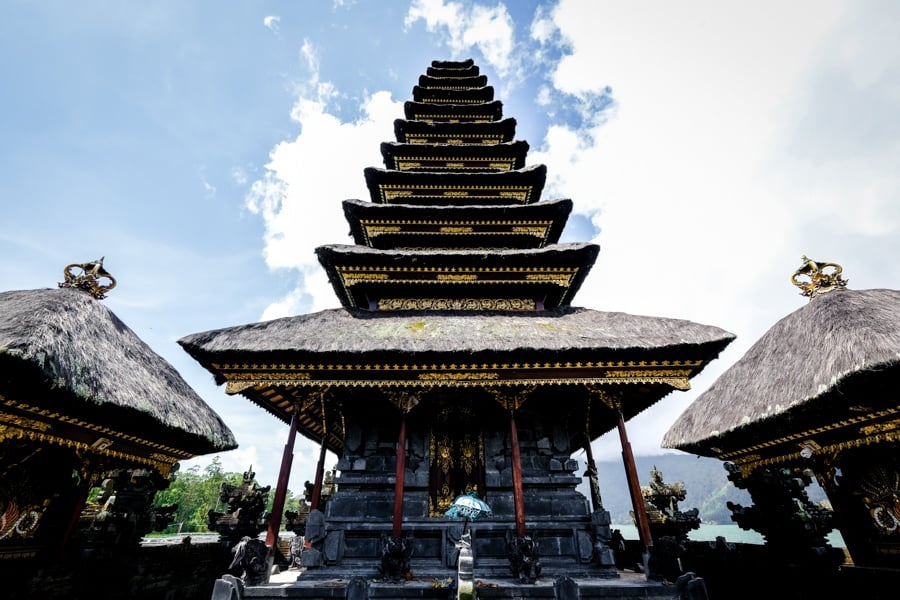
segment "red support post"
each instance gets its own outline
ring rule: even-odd
[[[393,519],[392,536],[399,537],[401,533],[402,525],[403,501],[405,470],[406,416],[404,411],[402,418],[396,451],[397,457],[396,464],[395,493]]]
[[[314,485],[312,495],[310,502],[310,510],[317,510],[319,506],[321,498],[321,493],[324,475],[324,463],[327,450],[324,437],[323,437],[316,469]]]
[[[288,438],[284,448],[282,460],[273,501],[272,514],[270,515],[265,545],[274,550],[280,528],[293,456],[294,443],[298,425],[297,410],[292,413]]]
[[[637,527],[641,543],[645,552],[651,547],[653,543],[649,527],[649,522],[639,481],[631,446],[626,434],[624,417],[620,411],[618,427],[622,449],[623,459]]]
[[[524,498],[522,478],[521,458],[516,425],[513,412],[511,410],[510,419],[510,437],[512,449],[512,466],[513,486],[516,532],[517,536],[521,537],[525,537],[525,521]]]

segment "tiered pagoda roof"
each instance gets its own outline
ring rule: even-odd
[[[415,91],[416,101],[405,105],[406,119],[395,120],[395,140],[382,144],[385,168],[367,168],[364,173],[370,192],[369,200],[344,200],[343,207],[355,244],[324,245],[315,250],[344,308],[194,334],[178,342],[232,392],[242,394],[287,422],[299,410],[299,431],[338,452],[344,443],[335,428],[323,430],[323,420],[337,419],[338,402],[327,404],[310,400],[325,393],[354,395],[359,388],[394,389],[457,386],[537,385],[537,394],[555,394],[561,385],[579,389],[618,388],[622,405],[596,403],[590,426],[592,439],[616,427],[620,413],[629,419],[676,389],[689,389],[689,382],[735,338],[720,328],[674,319],[599,312],[570,305],[599,253],[597,244],[558,242],[573,205],[569,199],[542,199],[546,166],[524,164],[527,142],[515,140],[516,120],[505,117],[473,61],[433,61]]]
[[[456,145],[449,147],[437,144],[431,145],[386,142],[381,144],[381,152],[388,170],[409,171],[484,171],[489,172],[519,170],[525,166],[525,160],[529,147],[526,141],[518,140],[513,142],[485,145],[474,144]]]

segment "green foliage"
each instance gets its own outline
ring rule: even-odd
[[[222,484],[239,485],[243,484],[243,473],[224,472],[219,456],[214,458],[203,470],[198,465],[184,471],[177,472],[174,480],[167,489],[157,492],[154,501],[154,506],[167,506],[173,504],[179,504],[173,522],[163,533],[209,532],[206,521],[209,510],[224,511],[228,508],[219,499]],[[287,490],[286,495],[285,510],[298,510],[299,499]],[[271,511],[275,490],[270,489],[267,510]]]

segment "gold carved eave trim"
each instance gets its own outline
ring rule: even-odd
[[[537,310],[537,302],[529,298],[423,298],[381,298],[375,303],[378,311],[434,310],[500,311],[532,311]]]
[[[530,220],[508,221],[487,221],[449,220],[445,221],[429,220],[360,220],[360,224],[367,239],[373,239],[383,235],[422,235],[465,236],[475,234],[482,235],[511,236],[529,236],[543,240],[546,239],[553,224],[553,221],[536,221]]]
[[[472,170],[483,171],[488,170],[506,172],[513,170],[516,160],[515,158],[497,157],[473,157],[469,158],[453,157],[427,157],[406,156],[402,157],[395,157],[394,161],[398,171],[408,171],[426,168],[430,169],[459,171]]]
[[[799,452],[811,441],[816,441],[815,455],[835,455],[850,449],[876,444],[900,442],[900,407],[893,407],[882,410],[847,418],[836,422],[784,436],[735,451],[718,454],[719,459],[732,462],[744,469],[751,471],[758,467],[776,464],[793,463],[806,459]],[[846,439],[836,443],[820,445],[821,436],[835,433],[842,429],[851,429]],[[777,451],[780,446],[789,451]]]
[[[420,87],[424,90],[436,90],[459,91],[479,90],[481,86],[461,85],[425,85]],[[450,79],[445,77],[446,78],[434,78],[437,79]]]
[[[379,192],[382,202],[388,202],[394,200],[408,198],[459,198],[471,200],[485,199],[506,198],[525,203],[529,200],[535,187],[529,184],[523,185],[489,186],[465,185],[442,186],[438,185],[378,184]]]
[[[495,122],[495,118],[491,115],[458,113],[451,114],[429,113],[413,113],[413,120],[428,122],[435,122],[458,123],[466,122],[483,123]]]
[[[96,453],[105,456],[154,466],[166,477],[175,462],[195,456],[186,452],[113,430],[107,427],[84,421],[70,416],[15,400],[0,395],[0,442],[9,439],[25,439],[48,444],[53,444]],[[148,449],[146,456],[136,454],[132,451],[121,450],[123,443]],[[72,435],[73,430],[85,432],[84,438],[92,439],[91,443]]]
[[[380,379],[374,380],[350,379],[326,379],[303,382],[274,379],[266,379],[255,381],[227,381],[226,386],[226,393],[232,395],[242,393],[255,388],[332,386],[366,388],[396,388],[491,387],[517,385],[616,385],[639,384],[662,384],[677,390],[685,391],[690,389],[689,378],[651,377],[618,378],[614,377],[598,378],[564,377],[542,378],[525,378],[493,379],[486,377],[467,377],[456,374],[451,377],[424,377],[420,379]]]
[[[544,284],[549,283],[568,288],[580,269],[575,267],[546,268],[524,267],[398,267],[376,266],[339,266],[335,268],[342,280],[344,287],[367,283],[391,284],[440,283],[456,282],[471,284],[504,284],[508,283],[529,284]]]
[[[501,134],[470,134],[452,133],[444,134],[436,132],[434,133],[405,133],[406,143],[419,144],[442,143],[451,144],[476,143],[486,145],[493,145],[503,143],[505,137]]]
[[[690,379],[702,365],[702,361],[619,361],[604,363],[583,362],[466,364],[390,364],[299,364],[295,365],[233,364],[213,364],[212,368],[226,378],[226,393],[237,394],[253,388],[278,387],[318,387],[329,385],[348,387],[378,387],[411,386],[415,387],[486,386],[520,384],[548,385],[627,384],[664,384],[679,390],[690,389]]]
[[[472,99],[450,98],[427,98],[423,96],[423,101],[432,104],[483,104],[487,101],[483,99]],[[431,88],[435,90],[439,88]]]

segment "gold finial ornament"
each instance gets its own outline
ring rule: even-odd
[[[64,270],[65,281],[57,285],[61,288],[73,288],[82,290],[97,299],[102,299],[106,297],[106,293],[116,286],[116,280],[103,266],[104,256],[98,260],[81,263],[73,263],[66,266]],[[100,281],[104,279],[108,282],[104,284]]]
[[[836,290],[845,290],[848,281],[841,277],[842,267],[836,263],[812,261],[804,255],[802,259],[803,263],[801,267],[796,270],[791,277],[791,282],[801,290],[801,295],[811,298],[816,295]],[[808,281],[800,280],[807,277]]]

